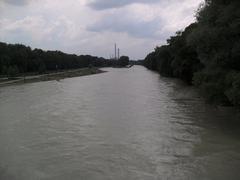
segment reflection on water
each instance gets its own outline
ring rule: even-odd
[[[107,73],[90,76],[72,78],[59,81],[42,82],[0,88],[0,179],[17,180],[26,180],[45,179],[49,180],[82,179],[86,180],[101,179],[106,180],[111,179],[115,180],[130,179],[154,180],[165,179],[200,179],[198,180],[240,179],[240,136],[238,128],[233,122],[239,118],[239,114],[233,108],[217,108],[205,104],[192,87],[188,87],[176,80],[159,77],[159,75],[142,67],[136,66],[130,69],[115,69],[107,68]]]

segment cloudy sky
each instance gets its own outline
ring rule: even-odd
[[[194,16],[195,12],[202,0],[0,0],[0,41],[11,43],[21,43],[36,48],[41,48],[47,50],[60,50],[67,53],[84,54],[89,54],[108,58],[113,52],[113,45],[116,42],[121,50],[121,54],[127,55],[134,59],[139,59],[143,58],[158,45],[165,44],[167,38],[172,35],[178,30],[181,30],[195,20]]]

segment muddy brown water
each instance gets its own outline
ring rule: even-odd
[[[140,66],[135,66],[129,69],[118,69],[106,68],[107,73],[61,80],[9,86],[0,88],[0,180],[122,180],[188,180],[240,180],[240,135],[239,126],[233,121],[240,120],[239,112],[232,108],[221,108],[208,105],[201,99],[194,89],[177,80],[160,77],[157,73],[152,72]]]

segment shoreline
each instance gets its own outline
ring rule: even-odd
[[[43,81],[49,81],[56,80],[58,81],[62,79],[75,77],[91,75],[96,74],[107,72],[97,68],[81,68],[79,69],[69,70],[58,72],[49,73],[37,75],[28,76],[22,77],[24,76],[19,77],[15,77],[12,79],[6,79],[2,82],[0,82],[0,87],[8,86],[16,84],[31,83]]]

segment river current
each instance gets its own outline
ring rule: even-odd
[[[239,113],[234,108],[218,107],[207,105],[194,88],[186,85],[178,80],[161,77],[156,73],[138,65],[128,69],[104,68],[109,72],[88,76],[78,77],[61,80],[9,86],[0,88],[0,180],[236,180],[240,179],[240,125],[236,125],[235,121],[240,119]]]

